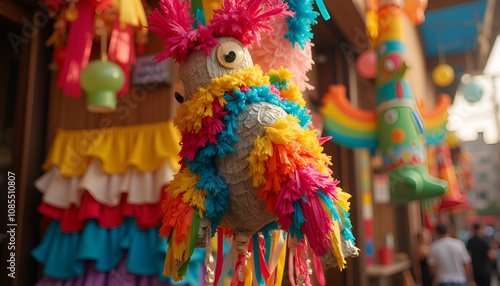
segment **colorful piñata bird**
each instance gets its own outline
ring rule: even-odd
[[[298,87],[290,79],[292,73],[285,69],[273,70],[264,75],[259,66],[253,64],[247,47],[255,42],[259,45],[261,33],[272,32],[267,23],[277,16],[294,16],[282,1],[258,0],[225,0],[220,10],[215,10],[213,18],[207,26],[199,16],[196,23],[189,11],[191,2],[176,0],[171,1],[161,0],[161,10],[154,10],[149,18],[152,31],[164,40],[163,45],[166,49],[155,58],[159,61],[172,57],[180,63],[179,76],[174,85],[175,97],[182,104],[174,121],[182,133],[181,170],[174,178],[167,190],[171,196],[162,203],[165,214],[161,233],[169,242],[164,273],[179,281],[185,274],[189,260],[195,246],[205,247],[218,228],[227,236],[232,236],[238,259],[232,285],[243,285],[245,278],[247,252],[253,245],[254,277],[261,283],[280,284],[277,278],[271,278],[272,266],[263,259],[266,255],[258,233],[267,236],[270,230],[280,229],[289,233],[288,244],[295,250],[299,285],[311,284],[307,255],[307,244],[312,250],[315,258],[333,255],[340,269],[345,268],[345,257],[357,255],[349,219],[349,195],[337,187],[338,181],[331,177],[330,158],[322,152],[321,144],[329,138],[317,138],[316,133],[307,129],[310,116]],[[214,281],[213,269],[208,269],[207,282],[211,285]],[[265,237],[266,245],[271,237]]]

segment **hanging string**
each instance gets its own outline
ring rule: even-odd
[[[103,62],[107,62],[108,60],[107,47],[107,29],[106,25],[102,19],[98,19],[96,24],[99,28],[100,40],[100,45],[101,59]]]
[[[445,62],[445,47],[443,43],[441,41],[443,37],[442,36],[442,30],[438,28],[437,30],[438,32],[438,39],[439,43],[438,46],[438,60],[439,64],[444,64]],[[441,25],[441,19],[438,19],[438,25]]]
[[[465,52],[465,59],[466,71],[473,71],[474,67],[473,69],[473,64],[471,56],[471,52],[470,50]]]
[[[438,58],[439,64],[444,64],[445,62],[445,52],[444,45],[440,43],[438,47]]]
[[[206,256],[205,263],[207,275],[205,275],[205,279],[206,283],[207,286],[214,286],[215,276],[215,262],[213,257],[211,239],[211,229],[207,228],[205,233],[206,241]]]

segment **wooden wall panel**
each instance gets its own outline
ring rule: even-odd
[[[394,206],[387,204],[373,204],[373,228],[374,250],[374,263],[378,263],[379,259],[378,254],[378,249],[381,247],[386,246],[386,235],[390,233],[395,237],[395,244],[397,243],[397,232],[396,225],[395,210]],[[397,251],[398,247],[396,244],[393,248]]]

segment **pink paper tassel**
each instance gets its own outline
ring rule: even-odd
[[[270,275],[269,270],[267,266],[267,264],[265,260],[265,251],[266,253],[265,246],[265,240],[259,236],[259,249],[258,251],[260,252],[259,257],[260,260],[259,261],[260,269],[262,276],[267,283],[268,278],[269,280]],[[258,250],[253,250],[256,251]]]
[[[288,33],[289,31],[285,18],[280,18],[276,17],[275,21],[270,24],[273,30],[272,34],[262,34],[262,42],[260,46],[255,44],[249,50],[252,56],[253,62],[261,66],[262,70],[266,72],[272,69],[277,70],[282,66],[288,69],[292,72],[292,79],[295,84],[299,85],[301,91],[310,90],[314,89],[313,85],[308,84],[309,79],[305,74],[311,70],[314,63],[312,59],[312,48],[313,44],[308,41],[304,50],[298,44],[294,49],[292,44],[288,40],[284,38],[284,34]]]
[[[318,283],[322,286],[324,286],[326,282],[325,279],[323,270],[319,257],[312,253],[313,257],[314,267],[315,265],[315,270],[318,281]]]
[[[295,256],[295,269],[297,277],[298,285],[305,285],[307,286],[312,285],[311,282],[311,276],[309,273],[309,266],[307,261],[309,256],[307,250],[307,246],[304,240],[300,240],[302,241],[296,247],[297,252]]]
[[[125,26],[122,30],[122,25],[119,20],[118,14],[114,22],[109,46],[108,53],[109,60],[118,64],[123,69],[125,76],[125,83],[122,89],[118,93],[117,95],[120,96],[129,92],[130,70],[130,65],[136,64],[135,63],[134,36],[134,31],[132,26],[128,24],[123,24]]]
[[[288,263],[288,271],[289,279],[291,286],[295,286],[294,268],[294,256],[292,252],[292,249],[290,249],[288,257],[289,258]]]
[[[246,257],[245,253],[238,253],[238,258],[235,269],[236,269],[230,285],[233,286],[244,286],[246,269]]]
[[[298,201],[300,206],[300,210],[304,219],[300,227],[301,232],[306,236],[314,253],[320,256],[324,255],[326,249],[332,249],[329,242],[328,231],[332,230],[331,226],[332,220],[329,216],[323,209],[319,198],[316,193],[319,188],[327,195],[336,200],[338,191],[336,188],[338,181],[330,181],[328,176],[323,174],[319,171],[309,165],[302,168],[297,168],[294,172],[290,174],[288,179],[283,185],[276,205],[278,217],[278,221],[284,231],[289,231],[289,226],[294,224],[294,214],[297,210],[294,209],[294,202]]]
[[[81,92],[80,81],[80,76],[81,72],[88,64],[93,42],[93,22],[94,8],[89,1],[82,0],[77,2],[75,6],[78,12],[78,18],[70,25],[68,36],[66,56],[63,66],[58,76],[57,87],[62,88],[65,95],[70,95],[74,97],[79,97]]]

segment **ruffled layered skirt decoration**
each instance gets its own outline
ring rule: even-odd
[[[162,275],[167,247],[165,240],[159,236],[159,229],[162,223],[161,201],[167,197],[163,190],[169,183],[177,169],[180,135],[171,122],[90,130],[58,131],[43,167],[46,172],[34,183],[44,195],[38,210],[42,215],[51,220],[42,242],[32,252],[33,257],[44,266],[44,276],[37,285],[201,285],[203,280],[202,268],[206,253],[202,250],[195,250],[187,275],[184,280],[177,283]]]

